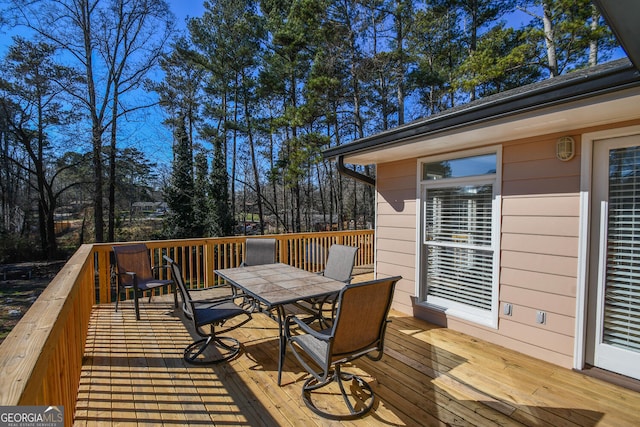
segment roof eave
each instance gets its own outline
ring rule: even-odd
[[[519,90],[504,93],[496,99],[486,102],[481,101],[462,108],[440,114],[358,140],[351,143],[325,150],[323,154],[325,159],[329,159],[385,149],[418,137],[424,138],[457,129],[502,118],[524,114],[550,107],[574,102],[640,86],[640,72],[628,62],[623,65],[614,67],[594,75],[588,74],[573,78],[569,76],[557,83],[535,86],[530,90]]]
[[[640,69],[640,25],[638,25],[638,17],[640,17],[640,3],[636,0],[594,0],[594,3],[601,13],[629,58],[633,63],[637,69]]]

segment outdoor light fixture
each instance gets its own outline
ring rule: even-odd
[[[569,161],[574,157],[575,153],[575,142],[573,138],[568,136],[566,136],[558,139],[556,143],[556,156],[558,160],[563,161]]]

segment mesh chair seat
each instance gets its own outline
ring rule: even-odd
[[[173,284],[172,280],[157,279],[157,280],[153,279],[155,280],[150,280],[145,282],[139,283],[138,284],[138,289],[142,291],[150,290],[159,287]]]
[[[223,302],[212,302],[214,303],[204,302],[204,303],[195,301],[194,307],[195,315],[195,324],[199,327],[229,319],[238,315],[244,314],[246,311],[234,303],[230,300],[223,300]]]

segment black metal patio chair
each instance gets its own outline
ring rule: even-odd
[[[273,238],[247,238],[245,242],[244,261],[240,264],[243,267],[268,264],[272,264],[276,262],[276,249],[277,241]],[[235,288],[233,288],[234,295],[243,297],[242,306],[247,307],[254,312],[262,310],[259,303],[252,298],[240,292]]]
[[[343,372],[341,366],[365,355],[373,360],[378,360],[382,357],[387,318],[392,301],[396,282],[402,278],[397,276],[388,278],[347,285],[339,294],[337,312],[332,327],[321,331],[315,331],[304,320],[292,314],[286,318],[284,330],[288,346],[301,364],[311,375],[304,383],[302,389],[302,397],[307,407],[321,416],[332,419],[353,419],[363,416],[372,408],[374,401],[374,394],[370,385],[359,376]],[[314,401],[335,397],[336,393],[331,393],[327,387],[332,383],[336,384],[348,411],[335,413],[324,410]],[[344,381],[352,381],[351,394],[346,391]],[[325,403],[325,407],[334,408],[338,407],[337,402]],[[312,366],[309,359],[318,367]]]
[[[202,365],[218,363],[229,360],[236,356],[241,348],[240,342],[232,337],[218,335],[222,333],[226,333],[243,325],[252,319],[251,313],[234,303],[236,296],[232,295],[223,297],[194,300],[191,296],[191,292],[186,285],[179,265],[167,256],[163,256],[171,269],[173,278],[181,295],[184,313],[193,323],[195,331],[202,339],[196,340],[184,349],[184,360],[192,364]],[[230,320],[243,315],[247,317],[241,321],[234,321],[230,326],[224,326]],[[211,350],[212,355],[204,352],[212,343],[215,348]],[[216,331],[216,327],[225,327],[220,331]],[[205,326],[209,326],[209,333],[204,330]]]
[[[245,244],[245,250],[243,266],[251,266],[256,265],[271,264],[275,263],[276,257],[276,239],[272,238],[247,238]]]
[[[153,289],[165,286],[174,287],[174,302],[177,307],[177,297],[175,287],[173,280],[156,278],[156,272],[160,269],[169,267],[164,265],[153,267],[151,265],[149,250],[145,244],[130,244],[128,245],[117,245],[113,246],[116,265],[116,299],[115,310],[118,311],[118,306],[121,292],[126,292],[127,289],[133,289],[134,293],[134,304],[136,319],[140,321],[139,298],[144,292],[149,291],[149,303],[153,294]]]
[[[358,247],[334,244],[330,248],[326,264],[324,270],[318,274],[349,284],[353,278],[352,274]],[[331,323],[335,315],[336,301],[337,294],[333,294],[322,298],[315,298],[298,302],[295,306],[309,313],[312,316],[306,319],[307,323],[317,320],[321,327],[328,327]]]

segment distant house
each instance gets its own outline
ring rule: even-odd
[[[395,294],[394,309],[568,368],[583,369],[589,365],[640,379],[640,73],[626,58],[492,96],[394,129],[327,150],[323,155],[341,164],[377,165],[376,192],[375,275],[403,275]]]
[[[136,214],[149,213],[155,213],[157,214],[166,212],[168,208],[167,202],[144,202],[140,201],[132,203],[132,212]]]

